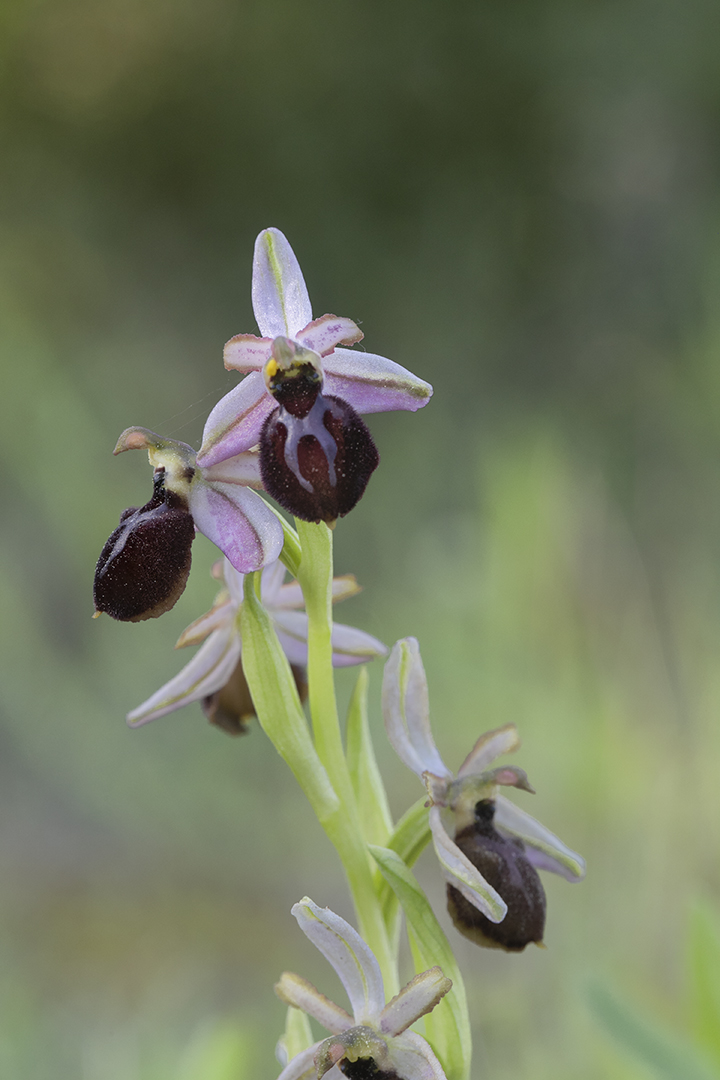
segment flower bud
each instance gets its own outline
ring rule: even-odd
[[[475,804],[474,821],[456,834],[455,843],[488,883],[497,891],[507,905],[507,913],[501,922],[493,923],[452,885],[447,887],[448,911],[457,930],[472,941],[484,946],[519,952],[530,942],[542,943],[546,908],[545,893],[537,872],[528,859],[522,840],[500,834],[494,826],[495,802],[491,799],[482,799]]]
[[[240,659],[230,677],[223,687],[202,699],[201,704],[202,710],[209,723],[232,736],[239,736],[248,733],[250,721],[257,715]],[[300,666],[290,665],[301,702],[307,700],[308,688],[305,670]]]
[[[379,455],[369,431],[357,412],[341,398],[322,394],[322,370],[319,356],[285,338],[275,338],[271,357],[264,366],[264,377],[267,388],[279,405],[266,420],[260,436],[260,467],[264,487],[278,503],[295,516],[304,520],[332,522],[350,511],[360,499],[372,473],[379,463]]]
[[[183,497],[165,488],[165,468],[158,468],[155,473],[152,499],[141,508],[131,508],[123,512],[118,526],[104,545],[96,566],[94,585],[94,601],[96,613],[105,612],[119,621],[140,621],[159,616],[172,608],[185,588],[191,564],[191,547],[195,534],[193,519]]]

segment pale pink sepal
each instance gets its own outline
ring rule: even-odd
[[[402,366],[382,356],[364,352],[338,348],[322,361],[325,377],[323,393],[340,397],[361,413],[372,413],[397,410],[416,411],[426,405],[433,393],[433,387]]]
[[[275,993],[285,1004],[301,1010],[314,1018],[333,1034],[338,1034],[353,1026],[354,1020],[346,1011],[326,997],[307,980],[293,973],[284,972],[275,987]]]
[[[418,974],[384,1007],[379,1019],[379,1027],[384,1034],[395,1036],[403,1032],[422,1016],[432,1011],[442,998],[452,988],[452,981],[445,976],[439,966],[434,967]]]
[[[354,321],[348,318],[327,314],[314,320],[306,327],[297,334],[297,339],[304,345],[323,357],[330,353],[338,345],[350,345],[355,344],[362,340],[364,335]]]
[[[349,998],[356,1024],[374,1023],[385,1004],[383,982],[378,963],[373,953],[354,928],[328,908],[321,908],[306,896],[302,901],[293,906],[292,911],[301,929],[334,968],[344,986]]]
[[[500,756],[517,750],[521,744],[515,723],[510,723],[502,727],[486,733],[480,736],[458,770],[458,778],[470,775],[483,773],[491,763]]]
[[[516,836],[523,841],[528,858],[537,868],[551,871],[563,877],[570,882],[576,882],[585,878],[586,866],[584,859],[566,845],[554,834],[533,817],[519,808],[505,796],[498,794],[496,798],[495,824],[500,830]]]
[[[226,369],[238,371],[245,374],[255,371],[261,371],[265,363],[271,356],[272,339],[259,337],[251,334],[237,334],[226,343],[223,352],[224,365]]]
[[[260,489],[263,487],[260,471],[260,456],[258,451],[245,451],[204,469],[204,479],[208,482],[217,481]]]
[[[130,727],[138,727],[192,702],[198,701],[220,689],[226,684],[235,668],[240,657],[241,648],[239,636],[230,634],[226,629],[215,630],[182,671],[162,687],[142,704],[127,715],[127,721]]]
[[[321,1042],[317,1042],[294,1057],[283,1069],[277,1080],[316,1080],[317,1075],[314,1062],[314,1056]],[[342,1080],[340,1072],[336,1070],[337,1076]]]
[[[389,1062],[398,1075],[413,1080],[447,1080],[445,1072],[430,1045],[423,1037],[414,1032],[405,1031],[392,1045]]]
[[[356,665],[387,654],[387,647],[380,641],[364,631],[342,624],[333,623],[331,640],[333,653],[332,660],[333,666],[340,667]],[[282,645],[292,662],[306,667],[307,661],[308,617],[304,612],[282,609],[277,605],[271,613]],[[286,646],[288,639],[296,645],[290,650]]]
[[[266,419],[277,405],[272,396],[267,393],[261,372],[252,372],[218,402],[211,412],[206,422],[203,434],[203,442],[197,457],[198,466],[207,468],[250,449],[258,444],[262,427]]]
[[[284,234],[276,228],[268,228],[259,234],[255,243],[252,282],[252,300],[255,317],[262,336],[273,338],[280,336],[294,337],[312,320],[312,312],[306,285],[296,257]]]
[[[249,488],[217,482],[212,484],[193,484],[190,491],[189,508],[197,526],[228,558],[236,570],[242,573],[253,571],[278,558],[283,545],[283,530],[275,514],[257,494]]]
[[[429,821],[434,845],[445,879],[460,891],[465,898],[493,922],[500,923],[507,913],[507,905],[496,891],[483,877],[452,840],[443,827],[439,807],[432,807],[429,812]]]
[[[434,743],[430,726],[427,683],[416,638],[407,638],[396,643],[385,666],[382,690],[382,706],[386,729],[390,741],[403,762],[420,777],[426,772],[443,777],[453,778],[441,758]]]

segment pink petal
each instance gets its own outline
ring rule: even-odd
[[[260,233],[255,244],[252,284],[252,303],[258,326],[262,335],[273,338],[279,336],[295,337],[312,319],[312,311],[304,279],[297,260],[285,236],[277,228],[269,228]]]
[[[520,741],[515,723],[511,723],[499,728],[485,733],[479,737],[472,749],[458,770],[458,777],[483,773],[489,764],[500,756],[517,750],[520,745]]]
[[[403,1032],[424,1015],[431,1011],[452,987],[452,981],[444,975],[440,967],[436,966],[428,970],[418,974],[386,1005],[381,1014],[379,1025],[384,1034],[395,1036]]]
[[[283,545],[283,530],[275,514],[257,494],[248,488],[217,482],[211,484],[195,480],[190,489],[189,508],[197,528],[222,550],[237,571],[245,573],[255,570],[278,558]]]
[[[426,405],[433,393],[431,385],[389,359],[374,354],[338,348],[323,361],[325,377],[324,392],[342,398],[361,413],[369,413],[398,410],[416,411]]]
[[[276,406],[274,399],[267,393],[261,372],[253,372],[248,375],[216,405],[211,412],[205,425],[202,445],[197,457],[197,464],[203,468],[207,468],[250,449],[257,444],[264,421]]]
[[[214,605],[211,610],[194,621],[183,631],[175,645],[176,649],[199,644],[213,631],[225,624],[230,624],[234,617],[235,611],[226,591],[223,591],[224,599]]]
[[[348,318],[340,317],[330,314],[326,314],[310,323],[297,334],[297,339],[308,348],[323,356],[328,355],[338,344],[349,345],[355,344],[363,339],[364,335],[355,322]]]
[[[272,338],[261,338],[251,334],[239,334],[228,341],[224,347],[224,364],[227,370],[236,370],[245,373],[261,370],[264,364],[271,354]]]

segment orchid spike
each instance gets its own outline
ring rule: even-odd
[[[439,755],[430,726],[427,684],[417,641],[409,637],[396,643],[386,664],[383,681],[383,713],[389,740],[403,762],[423,780],[428,793],[429,823],[435,849],[452,896],[475,910],[490,924],[500,924],[508,917],[508,908],[522,902],[509,896],[507,883],[498,885],[511,864],[525,874],[524,861],[532,868],[553,871],[571,882],[581,880],[585,874],[585,861],[546,828],[498,792],[503,785],[534,792],[523,770],[510,766],[489,768],[498,757],[518,749],[521,744],[514,723],[481,735],[454,777]],[[534,876],[528,872],[525,890],[532,892],[535,910],[545,905]],[[440,809],[447,808],[453,813],[456,831],[454,841],[444,827]],[[482,923],[487,933],[494,932]]]
[[[241,333],[225,344],[224,365],[247,376],[216,405],[207,421],[197,462],[207,467],[261,444],[264,486],[283,506],[307,520],[330,520],[350,510],[361,496],[378,459],[372,438],[358,414],[397,410],[417,411],[431,398],[432,386],[383,356],[347,349],[364,337],[353,320],[328,314],[313,320],[308,294],[299,264],[285,236],[275,228],[263,230],[256,240],[253,267],[252,302],[261,337]]]
[[[307,897],[291,909],[303,931],[334,968],[347,992],[351,1007],[351,1013],[332,1002],[306,980],[286,971],[274,989],[282,1001],[305,1012],[331,1032],[331,1037],[315,1043],[294,1057],[283,1070],[278,1080],[299,1080],[311,1076],[331,1080],[342,1075],[352,1078],[373,1076],[380,1080],[445,1080],[443,1069],[426,1040],[408,1028],[434,1008],[453,985],[437,966],[416,976],[386,1005],[382,976],[375,956],[357,932],[344,920],[327,908],[320,908]]]
[[[138,727],[196,701],[200,701],[205,714],[211,722],[232,734],[242,734],[255,711],[241,663],[242,642],[238,614],[243,598],[243,576],[226,558],[215,566],[214,573],[224,584],[211,610],[189,626],[178,640],[177,647],[204,643],[189,663],[172,679],[126,717],[131,727]],[[293,670],[299,690],[304,690],[304,669],[307,665],[308,618],[303,609],[302,593],[298,582],[284,583],[285,567],[277,560],[264,568],[261,578],[261,599],[268,613]],[[332,630],[333,666],[338,667],[356,665],[387,654],[387,648],[375,637],[349,626],[334,622]],[[338,601],[356,594],[361,590],[352,574],[332,579],[332,600]]]

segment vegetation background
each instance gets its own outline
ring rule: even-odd
[[[14,1080],[274,1080],[273,1047],[284,1019],[271,985],[285,967],[335,992],[334,975],[300,935],[288,909],[304,892],[351,917],[332,852],[260,730],[237,742],[208,727],[196,706],[131,733],[123,716],[180,667],[174,639],[213,600],[212,547],[199,538],[189,588],[170,615],[138,626],[90,620],[93,563],[123,508],[146,501],[151,481],[143,455],[110,456],[120,430],[140,424],[198,445],[205,415],[238,378],[222,369],[221,344],[234,333],[255,329],[249,297],[253,239],[265,225],[281,227],[298,253],[316,311],[361,319],[367,344],[434,383],[435,398],[424,412],[371,418],[383,460],[361,505],[336,530],[338,572],[355,572],[366,589],[337,615],[391,642],[407,633],[419,637],[428,673],[435,731],[445,760],[457,765],[479,732],[515,720],[525,741],[519,759],[538,791],[530,809],[589,859],[588,881],[577,887],[549,879],[548,948],[513,957],[471,948],[449,928],[466,974],[475,1027],[476,1076],[497,1080],[641,1080],[651,1075],[610,1040],[590,1009],[589,986],[607,985],[672,1032],[688,1031],[686,943],[691,906],[720,900],[720,316],[720,123],[719,8],[712,0],[512,0],[4,0],[0,12],[0,364],[1,542],[0,621],[0,1074]],[[398,815],[420,794],[416,779],[394,759],[379,724],[379,663],[371,671],[378,756]],[[440,876],[430,856],[418,866],[424,884],[442,909]],[[341,695],[346,702],[354,675],[342,674]]]

